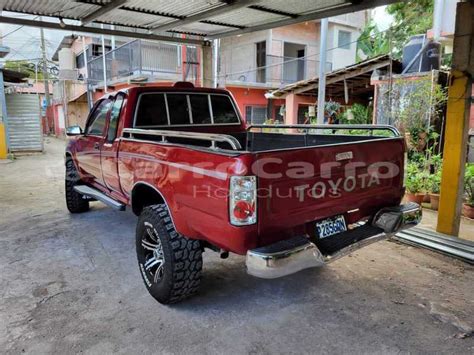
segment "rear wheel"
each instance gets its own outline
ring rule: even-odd
[[[167,208],[163,203],[144,208],[139,218],[136,230],[136,249],[140,273],[149,292],[157,301],[163,304],[176,303],[196,293],[199,287],[202,267],[202,253],[200,241],[189,239],[178,233],[175,229]]]
[[[65,189],[66,204],[68,209],[71,213],[78,213],[85,212],[89,210],[89,201],[83,198],[83,196],[74,190],[74,186],[80,184],[80,178],[73,161],[71,158],[67,158],[66,163]]]

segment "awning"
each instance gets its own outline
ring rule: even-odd
[[[370,83],[371,76],[374,70],[389,67],[391,64],[394,72],[398,72],[401,68],[401,62],[391,59],[387,54],[369,59],[347,67],[342,68],[326,74],[326,90],[331,96],[344,95],[344,85],[348,85],[354,90],[364,91]],[[312,78],[294,83],[270,92],[266,97],[273,98],[282,98],[291,93],[296,94],[316,94],[319,81],[317,76]]]

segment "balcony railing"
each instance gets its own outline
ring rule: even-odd
[[[267,55],[265,66],[257,67],[253,64],[245,65],[248,63],[235,63],[222,60],[225,64],[221,67],[220,82],[227,84],[246,84],[254,86],[279,87],[299,81],[308,79],[319,75],[319,61],[304,58],[284,57]],[[326,72],[332,71],[332,63],[326,62]]]
[[[135,40],[119,47],[105,54],[106,72],[107,83],[115,83],[132,77],[152,77],[157,80],[172,81],[186,80],[194,82],[197,78],[197,51],[195,47],[186,47],[187,59],[183,64],[182,46],[172,44],[142,40]],[[103,56],[99,56],[88,62],[88,79],[92,85],[96,85],[103,84],[104,78],[104,71]],[[184,72],[186,78],[182,77]]]

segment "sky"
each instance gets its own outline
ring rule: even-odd
[[[33,59],[41,57],[40,32],[40,28],[25,27],[14,25],[0,24],[0,31],[4,46],[10,47],[11,52],[6,59],[15,60]],[[50,59],[64,36],[71,34],[69,31],[49,30],[44,30],[47,55]],[[393,19],[385,11],[385,6],[381,6],[373,10],[372,17],[379,27],[380,30],[386,30],[390,25]],[[4,12],[5,15],[26,18],[32,18],[32,16]]]

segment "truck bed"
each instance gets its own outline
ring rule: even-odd
[[[387,138],[382,136],[374,136],[344,135],[333,134],[329,135],[323,134],[314,134],[310,133],[306,134],[300,133],[282,133],[260,132],[247,132],[243,133],[231,134],[238,139],[242,146],[242,149],[248,152],[261,152],[275,150],[297,148],[322,146],[329,145],[350,143]]]
[[[265,132],[253,132],[247,131],[245,132],[228,133],[228,135],[233,137],[239,142],[241,147],[235,150],[242,152],[256,153],[261,152],[276,150],[335,145],[363,142],[390,138],[385,136],[378,136],[335,134],[324,134],[304,133],[292,132],[294,133],[283,132],[279,133]],[[167,137],[166,142],[201,147],[209,147],[209,142],[190,138],[172,137]],[[162,141],[161,137],[152,135],[140,134],[140,138],[158,142]],[[227,142],[216,142],[218,148],[227,150],[232,148]],[[188,131],[182,131],[184,134]]]

